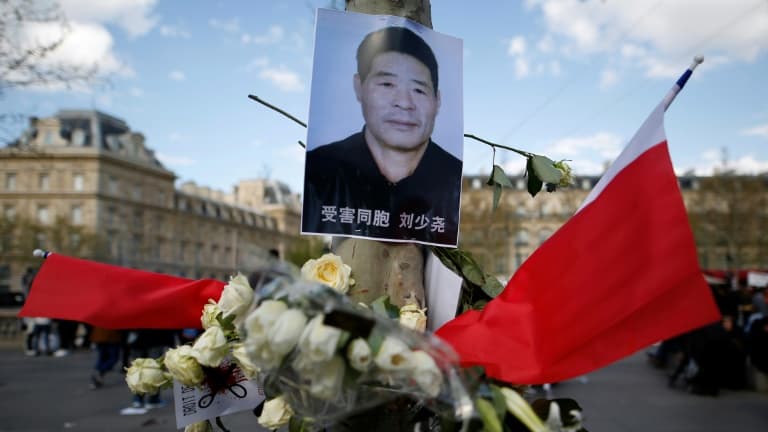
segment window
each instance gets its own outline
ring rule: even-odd
[[[16,173],[6,173],[5,189],[8,191],[15,191],[16,189]]]
[[[83,223],[82,206],[78,204],[79,205],[73,205],[71,208],[71,221],[73,225],[80,225]]]
[[[81,237],[79,233],[71,233],[69,239],[69,241],[71,249],[76,250],[80,247],[81,241]]]
[[[84,188],[84,178],[83,174],[79,173],[77,173],[73,175],[73,189],[76,191],[82,191]]]
[[[117,220],[117,211],[116,207],[111,206],[107,208],[107,225],[112,226],[116,225],[118,223]]]
[[[177,259],[182,262],[185,261],[186,252],[187,246],[187,242],[182,240],[179,244],[178,255]]]
[[[135,211],[134,212],[134,216],[133,225],[135,229],[140,230],[143,228],[143,213],[141,210],[137,210]]]
[[[42,249],[46,249],[46,245],[47,239],[46,234],[42,232],[38,232],[35,236],[35,248]]]
[[[134,201],[135,200],[141,200],[142,196],[142,190],[141,185],[134,185],[133,189],[133,193],[132,193]]]
[[[47,225],[50,221],[50,218],[49,209],[47,205],[38,205],[37,210],[37,221],[41,224]]]
[[[16,214],[16,210],[15,206],[11,205],[5,205],[3,211],[4,218],[9,221],[14,221],[15,219]]]
[[[539,238],[539,242],[540,244],[547,240],[552,234],[552,230],[551,230],[547,228],[542,228],[544,229],[539,230],[538,236]]]
[[[44,191],[48,191],[50,187],[50,178],[49,174],[45,173],[43,173],[39,175],[39,190]]]
[[[108,193],[112,194],[114,195],[118,193],[118,180],[115,176],[110,176],[108,180]]]

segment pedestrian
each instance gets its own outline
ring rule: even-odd
[[[52,354],[56,357],[63,357],[68,355],[71,350],[74,350],[76,335],[79,323],[75,321],[55,319],[56,329],[56,333],[58,334],[59,346],[57,350]]]
[[[130,332],[128,339],[129,358],[132,360],[138,358],[160,358],[166,351],[169,348],[176,345],[176,330],[151,329],[141,329]],[[134,394],[130,407],[121,410],[121,415],[132,415],[143,414],[152,409],[160,408],[166,405],[166,402],[162,400],[160,390],[157,393],[145,395]]]
[[[94,326],[91,331],[90,338],[92,342],[96,345],[97,358],[91,378],[91,383],[90,388],[94,390],[101,388],[104,384],[104,376],[113,369],[119,360],[120,354],[120,349],[123,337],[121,331]]]

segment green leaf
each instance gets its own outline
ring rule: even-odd
[[[504,286],[500,283],[496,277],[492,275],[486,274],[485,277],[485,283],[481,287],[484,292],[488,295],[493,298],[497,297],[503,290]]]
[[[530,159],[532,162],[532,166],[536,175],[542,182],[547,183],[558,184],[563,175],[562,171],[555,167],[555,162],[545,156],[535,155]]]
[[[495,211],[498,207],[502,190],[502,186],[498,184],[494,184],[493,189],[493,203],[492,210]]]
[[[506,187],[513,187],[513,185],[504,171],[499,165],[494,164],[491,175],[487,183],[489,185],[498,185]]]
[[[498,416],[502,419],[505,415],[507,410],[505,399],[498,386],[494,385],[490,385],[490,388],[492,396],[492,400],[494,408]]]
[[[462,259],[460,264],[461,266],[461,271],[463,275],[467,280],[476,285],[481,286],[484,284],[484,276],[483,272],[480,268],[475,262],[470,255],[464,253],[461,257]]]
[[[393,319],[399,318],[399,308],[395,305],[391,303],[388,295],[384,295],[374,300],[370,305],[371,308],[374,312],[386,317]]]
[[[234,331],[235,327],[233,323],[236,317],[235,315],[230,315],[224,316],[221,311],[216,317],[216,319],[223,331]]]
[[[529,193],[533,198],[541,190],[543,183],[535,173],[533,166],[532,158],[529,158],[527,162],[526,171],[526,175],[528,179],[527,185],[527,189]]]
[[[479,397],[476,401],[476,406],[484,425],[483,431],[494,432],[502,432],[502,426],[492,403],[487,400]]]
[[[300,417],[294,415],[290,418],[289,423],[289,432],[309,432],[311,429],[311,425],[309,421],[306,421]]]

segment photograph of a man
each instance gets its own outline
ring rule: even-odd
[[[306,157],[304,203],[302,218],[302,232],[344,235],[396,241],[416,241],[432,244],[456,246],[458,232],[462,161],[431,139],[441,106],[440,71],[434,51],[415,31],[402,26],[386,26],[365,35],[356,50],[356,71],[353,75],[353,88],[364,122],[362,129],[340,140],[308,150]]]

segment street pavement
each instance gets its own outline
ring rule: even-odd
[[[170,390],[163,391],[163,397],[170,403],[165,407],[151,410],[144,415],[120,415],[120,410],[130,405],[131,395],[120,373],[107,374],[105,386],[97,390],[89,390],[89,379],[96,352],[79,350],[66,357],[25,357],[21,349],[0,348],[0,431],[66,431],[83,432],[172,431],[176,429]],[[751,391],[724,391],[717,397],[694,396],[681,389],[667,388],[665,373],[647,363],[645,354],[641,352],[582,378],[557,384],[552,387],[552,397],[572,397],[582,405],[586,419],[584,424],[591,432],[638,431],[678,432],[699,431],[768,431],[768,394]],[[260,430],[252,413],[244,412],[223,417],[224,424],[232,432]]]

